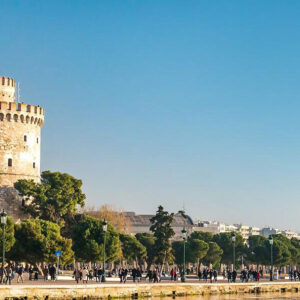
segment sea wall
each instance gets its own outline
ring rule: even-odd
[[[268,293],[275,292],[279,293],[292,292],[298,293],[300,290],[300,282],[277,282],[273,283],[269,282],[265,283],[246,283],[224,284],[182,283],[169,283],[149,284],[145,283],[135,284],[86,284],[72,285],[74,284],[62,285],[55,284],[49,285],[22,285],[0,286],[0,299],[7,299],[11,298],[18,299],[63,299],[86,298],[135,298],[152,297],[173,296],[196,295],[231,294]]]

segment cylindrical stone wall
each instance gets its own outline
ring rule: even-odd
[[[41,130],[44,120],[44,110],[38,106],[28,105],[23,103],[7,102],[0,102],[0,186],[13,186],[16,181],[20,179],[32,179],[37,182],[40,180],[40,159],[41,137]]]

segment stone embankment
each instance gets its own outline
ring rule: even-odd
[[[219,283],[215,284],[193,283],[169,283],[149,284],[145,283],[135,284],[111,284],[69,285],[22,285],[0,286],[0,299],[51,299],[74,299],[79,298],[83,299],[118,298],[134,298],[157,297],[170,296],[174,297],[178,296],[230,294],[279,293],[293,292],[296,293],[300,292],[300,282],[263,282],[261,283],[241,283],[229,284]]]

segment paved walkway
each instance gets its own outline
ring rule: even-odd
[[[70,278],[66,279],[59,279],[55,281],[48,280],[47,282],[42,279],[36,280],[28,280],[28,274],[25,273],[23,276],[25,281],[17,283],[17,278],[15,277],[11,284],[14,285],[72,285],[76,284],[75,280]],[[197,279],[196,277],[189,277],[186,279],[186,283],[192,283],[209,284],[209,281],[206,282],[202,280]],[[120,283],[117,277],[112,278],[108,277],[105,284],[117,284],[122,285],[125,283]],[[174,281],[176,282],[165,279],[160,282],[163,284],[177,284],[182,282],[180,280]],[[79,285],[89,285],[100,284],[94,280],[93,280],[84,283],[80,282]],[[226,280],[218,280],[217,282],[213,282],[213,284],[223,284],[229,282]],[[265,277],[260,280],[260,282],[270,282],[269,278]],[[273,283],[280,282],[292,282],[289,280],[285,280],[281,280],[277,280]],[[149,283],[149,281],[144,279],[139,283]],[[129,284],[134,282],[129,278],[126,283]],[[237,280],[236,283],[243,283],[239,280]],[[253,281],[249,281],[249,283],[256,283]],[[157,284],[153,282],[149,284]],[[4,284],[0,284],[0,286]],[[102,284],[104,283],[99,283]]]

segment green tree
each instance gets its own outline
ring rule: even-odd
[[[249,245],[247,258],[251,263],[258,264],[267,265],[270,261],[270,253],[269,248],[270,248],[268,239],[266,237],[258,235],[253,235],[255,236],[250,236],[248,240],[248,245]]]
[[[61,260],[62,264],[68,264],[72,262],[74,258],[74,254],[72,250],[72,241],[61,236],[60,231],[60,227],[56,224],[48,221],[36,219],[29,219],[15,225],[15,235],[16,241],[9,254],[9,256],[12,260],[19,261],[24,261],[32,264],[45,262],[52,263],[56,262],[55,251],[61,250],[62,254]]]
[[[7,218],[7,222],[5,228],[5,252],[6,252],[10,251],[13,246],[15,242],[14,229],[14,223],[12,218],[8,216]],[[0,248],[2,252],[3,242],[3,228],[4,227],[0,226]]]
[[[182,266],[183,264],[183,260],[184,242],[182,241],[175,241],[173,242],[172,243],[172,250],[174,258],[174,261],[177,265]],[[186,260],[187,262],[190,261],[190,258],[186,250]]]
[[[213,236],[213,241],[217,243],[223,251],[221,262],[228,265],[233,263],[233,246],[232,237],[231,233],[220,233]],[[235,248],[236,258],[238,258],[247,253],[246,248],[244,244],[244,241],[241,235],[236,233],[235,235],[236,237]]]
[[[213,240],[213,234],[210,232],[195,231],[191,233],[189,237],[191,239],[196,239],[204,241],[207,243],[212,242]]]
[[[138,265],[138,261],[142,259],[146,258],[146,247],[141,243],[139,241],[136,237],[128,234],[120,233],[119,235],[121,244],[122,254],[125,259],[130,262],[135,261]]]
[[[83,262],[102,262],[103,260],[104,234],[102,226],[102,221],[88,216],[84,216],[73,228],[72,236],[73,242],[73,248],[77,260]],[[121,252],[119,236],[113,227],[109,223],[106,234],[106,243],[105,247],[106,261],[113,262],[117,260],[120,256]]]
[[[137,240],[146,248],[146,256],[147,268],[149,269],[151,266],[154,260],[155,260],[156,254],[154,249],[155,241],[154,235],[150,233],[137,233],[136,236]]]
[[[209,244],[202,240],[189,238],[188,243],[188,251],[190,259],[190,262],[196,263],[198,264],[198,268],[199,270],[200,266],[202,259],[206,256],[209,249]]]
[[[75,178],[68,174],[56,172],[44,171],[41,175],[41,183],[37,183],[32,180],[21,179],[14,184],[15,187],[23,198],[25,203],[24,208],[24,212],[35,218],[38,218],[61,224],[63,224],[65,219],[77,213],[77,205],[84,206],[85,195],[81,192],[82,181]]]
[[[174,217],[174,213],[169,213],[164,210],[162,206],[159,206],[155,216],[150,219],[151,224],[150,230],[153,232],[155,239],[154,249],[156,253],[156,258],[158,263],[163,265],[168,258],[169,254],[171,254],[172,249],[170,244],[170,240],[175,234],[175,233],[171,225]]]
[[[207,253],[203,259],[203,263],[207,265],[212,264],[214,268],[220,263],[222,257],[223,251],[217,243],[213,242],[208,242],[209,249],[208,249]]]

